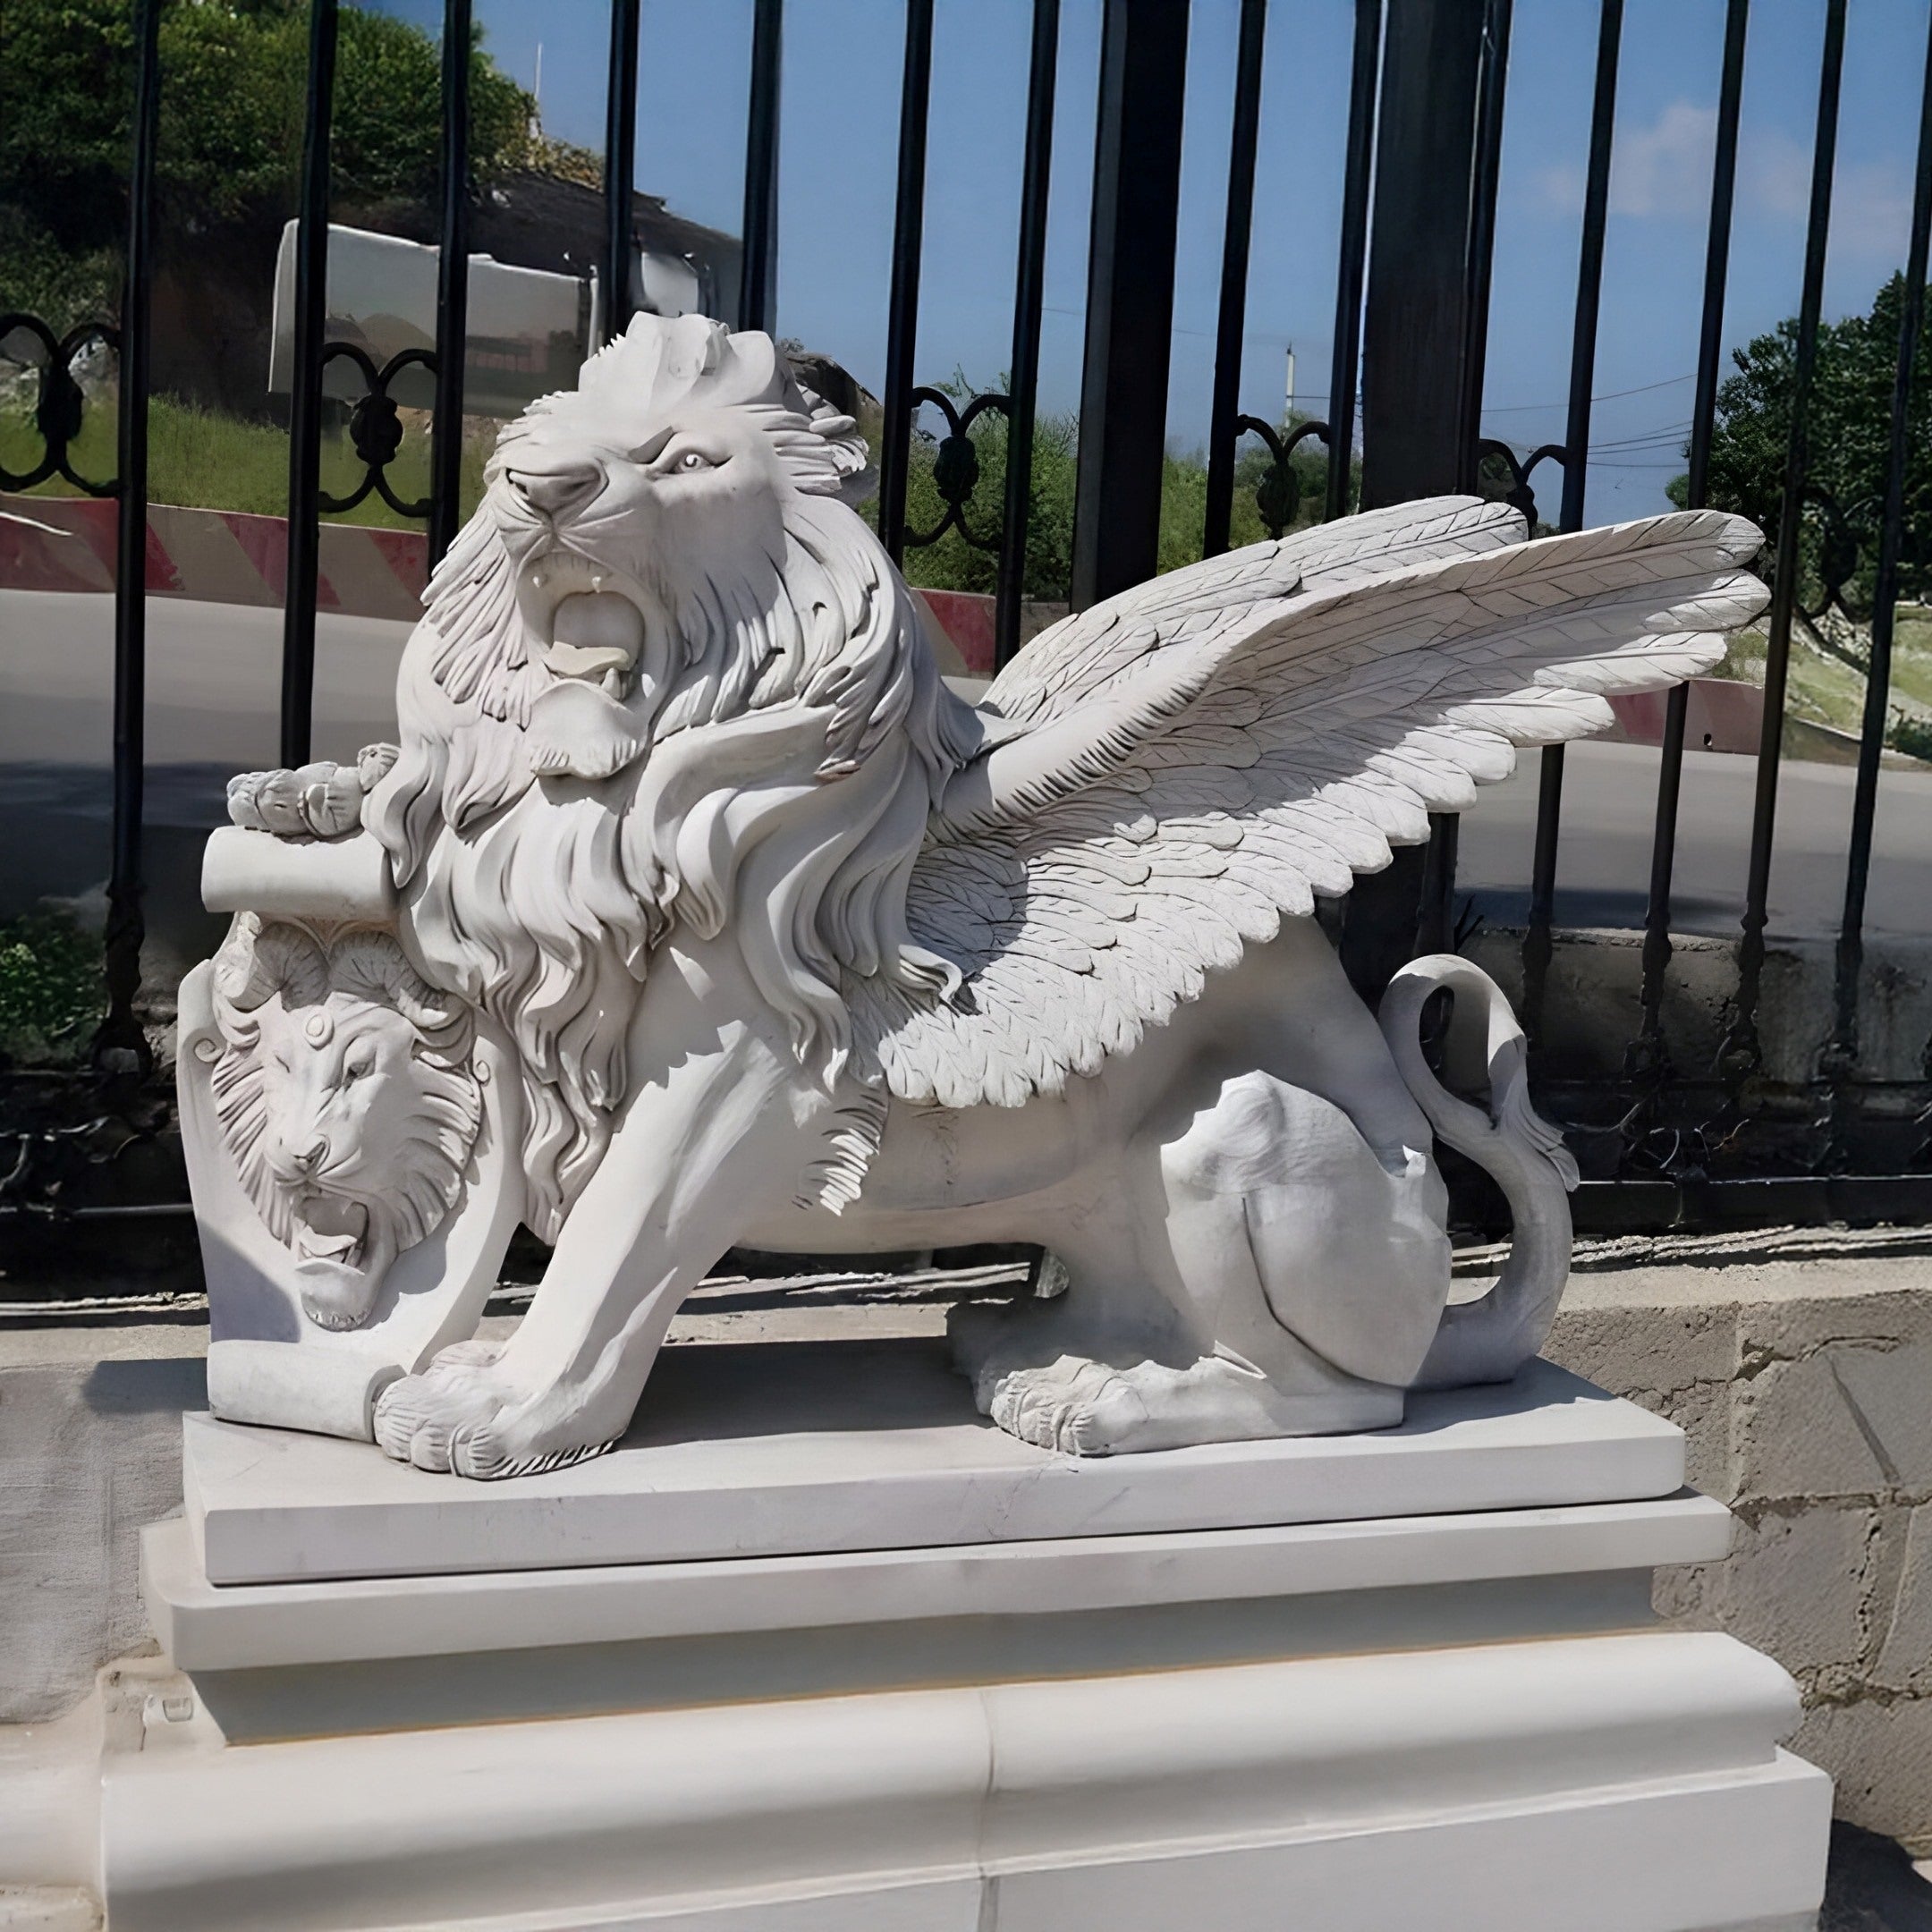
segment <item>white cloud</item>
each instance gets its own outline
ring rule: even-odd
[[[1703,221],[1708,216],[1716,115],[1715,107],[1679,100],[1669,105],[1648,125],[1621,128],[1614,148],[1609,205],[1613,216]],[[1909,228],[1911,188],[1902,161],[1839,163],[1835,172],[1831,249],[1835,258],[1903,258]],[[1739,144],[1737,214],[1802,225],[1809,213],[1812,158],[1811,143],[1782,128],[1747,131]],[[1544,211],[1578,216],[1583,203],[1585,178],[1582,167],[1565,163],[1547,165],[1532,175],[1532,199]]]
[[[1716,109],[1679,101],[1667,106],[1652,125],[1625,131],[1613,148],[1610,201],[1611,213],[1636,216],[1674,216],[1699,212],[1707,207],[1709,179],[1715,154]]]
[[[1614,215],[1642,216],[1684,216],[1707,210],[1709,178],[1715,145],[1716,108],[1681,101],[1668,105],[1651,125],[1622,129],[1613,148],[1609,207]],[[1580,165],[1556,163],[1539,170],[1534,178],[1536,202],[1551,211],[1580,215],[1585,192],[1585,172]]]

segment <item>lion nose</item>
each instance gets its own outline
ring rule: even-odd
[[[600,491],[606,479],[600,465],[580,460],[563,462],[552,467],[511,467],[506,473],[511,486],[539,513],[554,519],[582,506]]]
[[[290,1149],[289,1158],[293,1166],[303,1172],[313,1172],[321,1163],[326,1151],[326,1142],[318,1135],[309,1140],[304,1146]]]

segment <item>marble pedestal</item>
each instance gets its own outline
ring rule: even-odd
[[[1658,1629],[1648,1610],[1651,1568],[1723,1553],[1726,1513],[1682,1488],[1682,1440],[1672,1427],[1540,1363],[1512,1387],[1419,1399],[1398,1432],[1073,1462],[1027,1449],[978,1421],[931,1342],[673,1350],[631,1440],[599,1463],[488,1489],[387,1464],[364,1446],[187,1419],[188,1513],[148,1532],[144,1584],[165,1657],[126,1678],[98,1784],[100,1875],[113,1932],[446,1926],[507,1932],[631,1927],[713,1932],[1693,1932],[1809,1926],[1823,1884],[1829,1781],[1777,1748],[1798,1719],[1794,1686],[1777,1666],[1725,1636]]]

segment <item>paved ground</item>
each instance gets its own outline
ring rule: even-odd
[[[1924,1864],[1915,1867],[1905,1852],[1892,1841],[1841,1822],[1834,1826],[1826,1897],[1818,1932],[1932,1932],[1932,1888]]]
[[[80,894],[106,874],[113,612],[107,597],[0,590],[0,916],[50,894]],[[280,614],[271,609],[157,598],[148,601],[148,816],[157,923],[186,943],[199,931],[190,909],[203,830],[219,818],[222,781],[228,773],[275,760],[281,641]],[[1657,753],[1645,746],[1587,744],[1569,753],[1557,914],[1560,924],[1640,925],[1648,880]],[[1756,765],[1750,758],[1695,753],[1687,756],[1676,874],[1678,929],[1728,936],[1738,929]],[[1774,930],[1790,934],[1835,931],[1842,896],[1853,775],[1844,767],[1787,762],[1782,780],[1772,903]],[[392,684],[406,628],[398,623],[323,614],[318,622],[315,754],[341,757],[393,731]],[[1932,774],[1883,774],[1868,913],[1871,930],[1903,934],[1932,931]],[[1462,824],[1461,883],[1495,922],[1520,919],[1526,898],[1536,812],[1538,759],[1532,755],[1511,781],[1489,790]]]

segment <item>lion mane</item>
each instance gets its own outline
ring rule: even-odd
[[[371,1301],[388,1262],[433,1233],[457,1203],[482,1123],[481,1093],[471,1063],[475,1025],[470,1011],[425,983],[387,933],[367,928],[335,928],[265,919],[250,912],[238,918],[214,962],[214,1008],[222,1044],[210,1074],[217,1123],[242,1184],[273,1237],[308,1259],[317,1241],[338,1247],[343,1266],[366,1275]],[[407,1046],[389,1069],[360,1128],[313,1174],[290,1170],[285,1160],[291,1135],[326,1132],[327,1119],[291,1114],[340,1092],[340,1061],[358,1040],[380,1029],[402,1030]]]
[[[875,1067],[857,1063],[841,975],[883,976],[920,1000],[954,992],[957,970],[912,941],[905,922],[906,887],[937,788],[978,748],[979,722],[940,682],[919,611],[869,528],[843,500],[865,461],[853,422],[804,389],[768,337],[733,334],[707,318],[639,317],[627,335],[587,362],[579,391],[546,398],[507,433],[489,467],[484,501],[436,572],[399,675],[400,757],[365,810],[406,902],[408,945],[428,979],[490,1013],[515,1043],[522,1078],[527,1220],[550,1241],[600,1159],[628,1087],[627,1033],[652,953],[674,928],[735,941],[759,995],[784,1021],[799,1060],[839,1102],[800,1198],[837,1209],[855,1199],[884,1121],[886,1090]],[[588,512],[554,530],[532,519],[508,479],[520,450],[580,452],[613,470],[696,411],[763,436],[753,478],[708,512],[719,540],[652,547],[621,514]],[[642,589],[643,659],[663,668],[648,703],[557,686],[519,599],[519,575],[560,543],[611,564]],[[538,725],[564,701],[596,712],[614,749],[600,775],[560,769]]]

